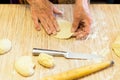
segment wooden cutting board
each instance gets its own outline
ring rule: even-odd
[[[97,4],[93,4],[90,6],[93,19],[93,23],[91,27],[91,33],[87,39],[85,40],[74,40],[76,39],[62,40],[56,39],[51,36],[47,35],[44,31],[45,30],[37,31],[34,28],[33,20],[32,22],[30,11],[28,6],[24,5],[5,5],[1,4],[0,7],[0,38],[6,38],[11,40],[12,42],[12,50],[8,53],[4,55],[0,55],[0,80],[38,80],[44,76],[53,74],[71,69],[82,66],[90,64],[96,63],[96,61],[84,60],[78,60],[66,59],[62,57],[55,57],[55,67],[52,69],[48,69],[43,67],[39,65],[37,61],[37,57],[33,57],[34,60],[36,64],[35,74],[33,76],[29,77],[23,77],[17,73],[14,69],[14,63],[16,59],[24,55],[27,55],[32,56],[32,47],[33,48],[37,47],[38,48],[44,48],[51,49],[62,50],[80,53],[94,53],[102,55],[104,58],[104,60],[112,60],[116,61],[114,66],[99,72],[90,75],[80,79],[81,80],[119,80],[120,70],[120,58],[119,58],[114,54],[110,48],[111,43],[112,43],[117,35],[119,35],[118,32],[120,32],[120,5],[109,5],[103,4],[99,5]],[[72,22],[73,18],[73,12],[72,14],[73,9],[73,5],[56,5],[58,8],[64,12],[63,19],[65,19],[71,22]]]

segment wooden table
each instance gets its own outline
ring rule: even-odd
[[[115,65],[102,71],[90,75],[80,79],[81,80],[119,80],[120,78],[120,58],[117,57],[112,51],[110,47],[111,44],[114,40],[120,31],[120,5],[107,5],[103,4],[99,5],[97,4],[93,4],[90,6],[92,15],[93,17],[93,24],[91,30],[92,30],[90,35],[89,36],[86,40],[74,40],[76,39],[62,40],[56,39],[51,36],[47,35],[43,30],[41,31],[37,31],[34,29],[34,25],[32,20],[31,17],[30,11],[28,6],[24,5],[2,5],[1,3],[0,8],[0,38],[6,38],[11,40],[12,42],[12,49],[9,53],[2,55],[0,55],[0,80],[38,80],[42,77],[44,76],[53,74],[71,69],[85,65],[96,63],[96,61],[90,60],[76,60],[66,59],[62,57],[55,57],[55,67],[52,69],[48,69],[43,67],[39,65],[37,61],[37,57],[33,57],[34,62],[35,60],[36,66],[35,73],[33,76],[29,77],[23,77],[17,73],[14,69],[14,63],[16,59],[24,55],[27,55],[32,56],[32,48],[36,47],[41,48],[54,49],[59,50],[63,50],[80,53],[80,52],[87,53],[93,53],[93,52],[103,56],[105,61],[106,60],[113,60],[115,61]],[[57,7],[62,10],[64,11],[63,19],[65,19],[69,21],[73,21],[72,14],[73,6],[71,5],[58,5]]]

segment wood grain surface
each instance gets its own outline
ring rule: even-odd
[[[120,31],[120,5],[110,5],[102,4],[100,5],[96,4],[92,4],[90,7],[93,19],[93,23],[91,27],[91,32],[87,39],[83,40],[75,40],[74,38],[67,40],[60,40],[48,35],[44,32],[44,30],[39,31],[35,31],[33,22],[31,18],[30,9],[29,11],[29,6],[25,5],[2,5],[1,3],[0,8],[0,39],[5,38],[6,38],[12,41],[12,50],[6,54],[2,55],[0,55],[0,80],[39,80],[43,77],[47,75],[50,75],[61,72],[71,69],[86,65],[91,64],[91,65],[98,62],[97,61],[91,60],[80,60],[66,59],[62,57],[55,57],[55,67],[51,69],[49,69],[45,68],[38,64],[37,59],[38,58],[33,56],[33,59],[36,64],[35,73],[33,76],[29,77],[23,77],[16,72],[14,68],[14,63],[16,59],[24,55],[27,55],[32,56],[32,48],[42,48],[49,49],[62,50],[80,53],[95,53],[103,56],[104,58],[103,62],[104,61],[109,60],[114,60],[116,64],[112,67],[108,68],[104,70],[79,79],[80,80],[120,80],[120,58],[117,57],[112,51],[110,47],[111,44],[119,33]],[[62,18],[72,22],[73,18],[72,13],[73,15],[73,6],[71,5],[56,5],[58,8],[64,12],[64,14]]]

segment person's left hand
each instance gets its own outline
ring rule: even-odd
[[[72,32],[74,32],[73,36],[75,36],[77,40],[78,39],[79,39],[87,37],[87,36],[90,32],[90,28],[92,20],[90,14],[88,6],[84,4],[82,5],[78,5],[76,4],[74,8],[74,12],[73,23]]]

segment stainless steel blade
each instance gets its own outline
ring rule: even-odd
[[[99,59],[103,58],[99,55],[95,54],[91,54],[79,53],[75,53],[68,52],[68,53],[63,55],[67,58],[71,58],[75,59],[73,58],[78,59]]]

